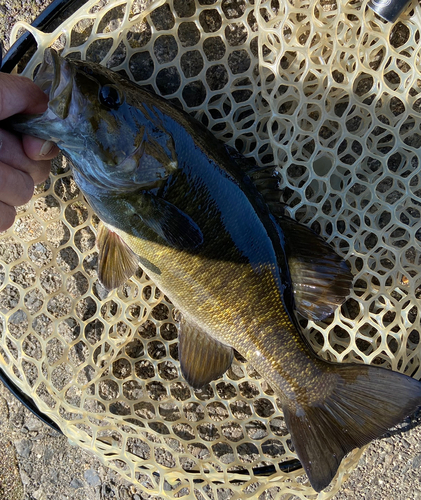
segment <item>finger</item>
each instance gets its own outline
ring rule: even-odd
[[[0,162],[0,201],[11,206],[19,206],[25,204],[32,198],[34,190],[34,183],[30,175],[20,170],[14,168],[9,165]]]
[[[28,157],[32,159],[37,161],[42,160],[49,160],[55,157],[59,153],[59,149],[53,142],[44,140],[30,136],[24,135],[22,138],[23,147],[25,152]]]
[[[16,215],[16,211],[14,207],[6,204],[0,201],[0,231],[4,231],[8,229],[13,225],[15,218]]]
[[[4,119],[17,113],[42,113],[47,109],[48,98],[44,92],[28,78],[19,76],[0,73],[0,119]]]
[[[9,132],[0,129],[0,161],[5,164],[9,165],[20,171],[25,172],[31,176],[34,184],[38,184],[44,181],[48,176],[50,168],[50,163],[48,160],[42,161],[36,161],[28,157],[25,153],[21,138]]]
[[[0,200],[10,206],[19,206],[28,202],[32,197],[34,190],[34,183],[30,175],[22,171],[0,162]]]

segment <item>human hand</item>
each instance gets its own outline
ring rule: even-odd
[[[50,160],[58,154],[59,150],[53,143],[29,136],[20,137],[0,128],[0,232],[8,229],[14,222],[16,212],[14,207],[27,203],[32,197],[35,185],[47,180],[50,170],[51,164]],[[32,81],[24,77],[0,73],[0,121],[18,113],[28,113],[33,114],[42,113],[47,109],[48,98]]]

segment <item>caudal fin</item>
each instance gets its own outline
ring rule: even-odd
[[[381,436],[391,427],[397,424],[421,405],[421,382],[396,372],[372,366],[347,364],[334,367],[338,378],[336,387],[324,401],[298,409],[291,404],[284,408],[286,423],[291,434],[293,445],[314,489],[320,491],[327,487],[335,475],[343,457],[354,448],[360,447]]]

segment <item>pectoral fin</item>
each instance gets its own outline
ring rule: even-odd
[[[179,357],[182,374],[190,385],[195,388],[200,388],[204,386],[208,383],[220,377],[231,365],[233,358],[233,348],[223,344],[218,341],[199,328],[188,323],[186,320],[182,319],[180,324],[179,347]]]
[[[97,232],[98,261],[98,277],[100,281],[107,290],[115,289],[121,285],[135,273],[139,265],[139,261],[138,257],[115,232],[112,231],[100,222]]]
[[[352,283],[353,277],[345,261],[320,237],[308,228],[287,217],[280,217],[278,222],[285,237],[285,247],[294,293],[294,299],[297,311],[305,317],[316,321],[321,320],[332,314],[337,307],[343,303],[349,294]]]
[[[139,206],[135,213],[145,224],[162,238],[170,245],[181,250],[192,251],[201,245],[203,241],[203,235],[200,229],[190,216],[185,213],[172,204],[150,193],[144,193],[137,202]]]

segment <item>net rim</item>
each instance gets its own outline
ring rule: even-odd
[[[86,3],[88,0],[54,0],[50,5],[45,8],[42,12],[31,24],[31,26],[47,33],[49,28],[61,15],[72,15],[66,12],[70,9],[76,10]],[[2,59],[0,66],[0,72],[11,73],[25,54],[27,52],[35,47],[36,47],[36,41],[33,35],[28,30],[11,46]]]

